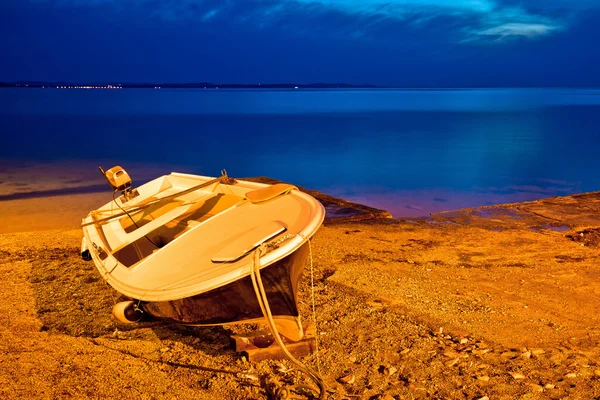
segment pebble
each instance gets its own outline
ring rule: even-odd
[[[281,373],[286,373],[290,371],[290,367],[289,369],[285,364],[281,363],[277,363],[277,371]]]
[[[600,377],[600,369],[598,369],[594,371],[594,373],[595,375]]]
[[[568,379],[576,378],[577,376],[577,374],[575,373],[569,373],[565,375],[565,378],[570,378]]]
[[[466,338],[462,338],[459,343],[461,344],[465,344],[468,343],[468,339]]]
[[[543,354],[546,352],[543,349],[539,348],[534,348],[536,349],[531,349],[530,351],[533,356],[538,356]]]
[[[525,376],[523,374],[519,373],[511,373],[511,375],[514,379],[518,380],[523,379],[525,379]]]
[[[399,353],[403,355],[409,353],[411,350],[408,348],[404,349]]]
[[[169,351],[169,348],[167,347],[162,347],[160,350],[160,352],[164,353]]]
[[[391,376],[397,372],[397,370],[396,368],[392,366],[393,367],[385,368],[384,371],[388,376]]]
[[[541,392],[545,389],[541,386],[536,384],[530,384],[531,389],[538,392]]]
[[[521,354],[521,357],[527,359],[531,358],[531,353],[530,351],[526,351]]]
[[[488,396],[484,396],[477,399],[478,400],[489,400],[489,397]]]
[[[251,373],[247,373],[241,374],[242,377],[252,381],[259,381],[260,379],[258,373],[249,372]]]
[[[517,357],[518,355],[518,353],[513,351],[506,351],[502,353],[501,354],[502,358],[503,357],[512,359]]]
[[[554,386],[556,385],[552,384],[549,383],[545,385],[544,388],[547,389],[553,389],[556,387]]]
[[[485,354],[489,352],[491,350],[487,349],[476,349],[472,351],[473,354],[478,355],[480,356]]]
[[[444,364],[448,367],[451,367],[458,363],[459,359],[460,358],[456,358],[454,359],[449,361]]]
[[[351,374],[349,374],[338,379],[339,382],[346,384],[352,384],[354,383],[356,378],[355,375]]]
[[[456,352],[449,350],[448,350],[444,352],[443,355],[450,358],[457,358],[461,356]]]
[[[486,382],[490,380],[490,377],[486,375],[482,376],[478,376],[477,379],[478,380]]]

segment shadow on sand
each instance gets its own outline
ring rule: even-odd
[[[155,321],[136,324],[123,324],[112,318],[112,308],[116,303],[127,299],[110,287],[101,277],[92,263],[81,260],[78,248],[60,249],[56,248],[34,252],[5,255],[14,260],[29,260],[32,264],[31,274],[29,280],[33,289],[38,317],[43,324],[41,330],[78,337],[98,338],[105,337],[113,338],[121,334],[136,338],[136,332],[151,330],[155,339],[181,342],[209,355],[217,355],[234,354],[230,347],[229,332],[221,327],[192,327],[180,326],[159,321]]]

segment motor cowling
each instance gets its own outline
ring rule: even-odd
[[[132,182],[130,177],[128,173],[120,166],[115,166],[104,172],[106,178],[113,189],[123,191],[131,187]]]

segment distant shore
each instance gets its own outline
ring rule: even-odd
[[[212,89],[287,89],[310,88],[314,89],[353,88],[387,88],[389,87],[369,84],[326,83],[267,83],[263,84],[259,83],[253,84],[219,83],[206,82],[184,83],[119,83],[97,82],[68,82],[62,81],[52,82],[30,81],[20,81],[16,82],[0,82],[0,87],[13,88],[64,88],[97,89],[149,88],[148,89]]]
[[[127,83],[94,81],[88,82],[54,81],[22,81],[4,82],[0,81],[0,88],[20,88],[24,89],[33,88],[62,89],[185,89],[263,89],[267,90],[274,89],[381,89],[439,91],[448,90],[457,90],[520,89],[600,89],[599,87],[583,86],[579,87],[565,86],[548,87],[530,86],[503,86],[499,87],[477,86],[458,87],[452,86],[401,85],[350,84],[341,82],[337,83],[252,83],[245,84],[237,83],[191,82],[187,83],[152,82],[131,82]]]

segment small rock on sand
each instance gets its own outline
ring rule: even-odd
[[[486,375],[482,375],[484,376],[479,376],[478,375],[477,380],[486,382],[490,380],[490,377]]]
[[[543,387],[537,384],[530,384],[530,386],[533,391],[541,392],[545,389]]]
[[[260,379],[258,373],[252,372],[247,372],[249,373],[245,373],[241,374],[241,377],[249,380],[252,381],[258,382]]]
[[[356,378],[355,375],[351,374],[346,375],[338,379],[338,381],[344,384],[352,384],[354,383]]]
[[[444,351],[443,355],[450,358],[459,358],[460,356],[457,352],[450,350],[446,350],[448,351]]]
[[[565,379],[566,378],[572,379],[577,377],[577,374],[575,373],[569,373],[565,375]]]
[[[447,367],[451,367],[458,363],[459,359],[460,358],[456,358],[452,360],[446,362],[445,364]]]
[[[511,373],[511,375],[514,379],[518,380],[525,379],[525,376],[523,374],[519,373]]]
[[[545,353],[546,352],[542,349],[540,348],[530,349],[531,355],[536,356],[536,357]]]

